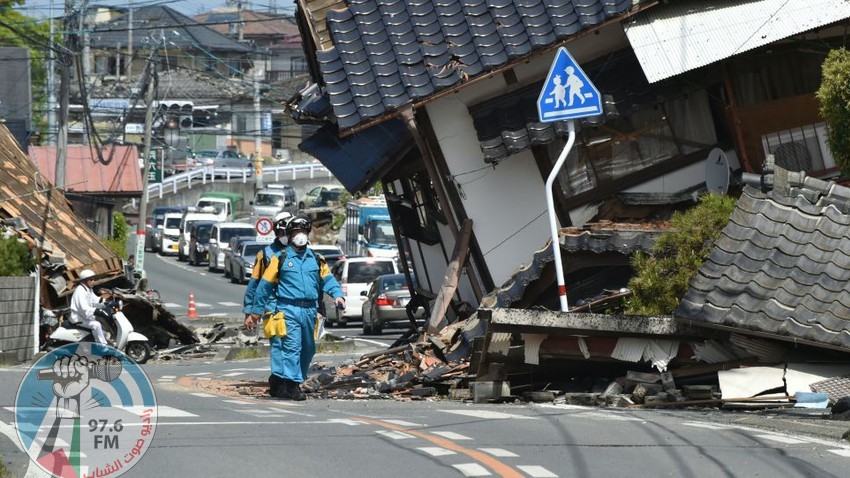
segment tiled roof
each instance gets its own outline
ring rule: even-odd
[[[175,31],[180,34],[168,36],[169,48],[188,49],[199,49],[217,52],[240,53],[250,53],[252,48],[242,44],[166,6],[151,6],[135,9],[133,13],[133,27],[137,29],[133,37],[134,48],[149,48],[149,34],[154,32],[159,33],[160,29],[169,32]],[[94,31],[90,34],[92,47],[99,49],[114,49],[119,45],[127,46],[128,39],[129,14],[125,14],[112,21],[96,25]]]
[[[777,167],[775,173],[766,177],[766,182],[776,184],[771,191],[763,192],[749,186],[745,188],[727,225],[674,314],[680,318],[774,335],[797,341],[809,341],[850,349],[850,188],[810,177],[801,172],[788,172]]]
[[[98,273],[118,272],[122,271],[120,261],[111,250],[100,241],[97,236],[76,217],[61,190],[53,190],[49,181],[39,174],[35,165],[17,146],[11,135],[4,125],[0,125],[0,199],[0,220],[19,216],[29,228],[27,232],[37,241],[43,236],[56,253],[64,253],[67,269],[72,271],[87,267]]]
[[[639,251],[650,252],[658,237],[667,230],[667,225],[649,226],[639,228],[624,224],[611,224],[607,227],[598,227],[582,230],[570,228],[559,230],[560,249],[566,254],[590,253],[599,254],[607,252],[613,252],[629,256]],[[540,277],[545,266],[555,259],[549,241],[543,247],[535,252],[530,262],[520,267],[505,284],[489,293],[481,300],[481,306],[486,308],[507,307],[524,296],[526,288]]]
[[[248,37],[271,37],[289,40],[293,39],[300,45],[300,36],[298,28],[291,16],[274,15],[266,13],[247,10],[242,10],[241,19],[243,23],[243,36]],[[224,35],[228,35],[233,24],[240,21],[240,15],[238,11],[214,11],[194,16],[196,21]]]
[[[577,0],[547,3],[542,0],[349,0],[347,8],[327,11],[326,23],[334,47],[315,52],[340,129],[348,129],[413,101],[419,100],[525,57],[535,51],[546,49],[571,36],[622,15],[632,8],[632,0]]]
[[[103,155],[106,160],[112,159],[108,164],[101,163],[91,146],[79,144],[73,144],[67,146],[66,161],[66,191],[77,193],[88,193],[130,195],[139,195],[142,190],[142,181],[138,162],[140,155],[136,146],[119,145],[103,147]],[[49,181],[55,182],[56,147],[48,146],[30,146],[29,155],[41,172]]]

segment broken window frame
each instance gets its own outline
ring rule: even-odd
[[[765,155],[773,154],[776,164],[790,171],[804,171],[811,176],[823,176],[831,174],[838,170],[838,166],[830,151],[828,143],[828,126],[823,122],[798,126],[784,130],[769,133],[762,136],[762,145]],[[800,144],[808,154],[808,159],[803,161],[804,167],[799,167],[801,163],[793,164],[788,162],[793,159],[801,160],[787,156],[783,147]]]
[[[394,214],[403,217],[400,223],[405,224],[417,223],[417,227],[413,228],[409,227],[404,228],[404,236],[432,246],[441,240],[437,226],[437,221],[445,224],[446,220],[441,209],[430,179],[426,171],[421,170],[395,182],[387,183],[386,186],[395,200],[391,200],[388,205],[393,210]],[[416,213],[416,218],[411,221],[408,215]],[[398,183],[402,187],[400,192],[397,187]]]

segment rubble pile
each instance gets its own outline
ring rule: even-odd
[[[260,338],[255,334],[246,336],[243,325],[227,325],[224,321],[208,327],[196,328],[193,332],[197,338],[196,343],[184,344],[179,346],[175,346],[159,351],[158,360],[170,360],[213,357],[217,355],[220,346],[257,346]]]

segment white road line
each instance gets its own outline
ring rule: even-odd
[[[270,369],[267,367],[260,367],[256,368],[234,368],[221,370],[224,372],[233,372],[240,371],[244,372],[251,371],[267,371]]]
[[[193,377],[210,375],[213,373],[211,372],[198,372],[196,373],[192,373],[185,375],[188,376],[193,376]]]
[[[190,393],[190,395],[203,398],[214,398],[218,397],[216,395],[200,392],[192,392],[194,393]]]
[[[756,437],[781,443],[788,444],[798,444],[809,443],[808,441],[784,436],[768,434],[764,434],[760,435],[755,435]]]
[[[467,477],[488,476],[492,476],[488,470],[482,466],[476,463],[467,463],[465,464],[456,464],[452,466],[460,471],[463,475]]]
[[[368,343],[375,345],[381,346],[382,347],[387,347],[387,343],[385,343],[373,340],[350,337],[343,337],[346,338],[351,338],[355,341],[363,342]]]
[[[237,400],[223,400],[223,402],[234,404],[243,405],[254,405],[252,404],[254,403],[245,401]]]
[[[196,302],[195,304],[196,308],[210,308],[214,306],[211,304],[199,302]]]
[[[161,379],[174,379],[177,377],[173,375],[164,375],[159,378]]]
[[[247,409],[249,410],[241,409],[234,409],[234,411],[237,411],[250,414],[267,415],[269,415],[275,413],[274,411],[261,409]]]
[[[233,307],[237,306],[241,306],[244,304],[241,304],[233,302],[218,302],[219,305],[224,306]]]
[[[176,308],[187,307],[186,305],[174,303],[166,303],[164,304],[163,304],[165,308],[169,309],[172,308]]]
[[[442,412],[484,419],[528,419],[535,420],[539,418],[533,417],[485,410],[441,410]]]
[[[423,427],[428,426],[424,424],[420,424],[409,422],[402,420],[387,419],[382,421],[400,426],[411,427]]]
[[[246,372],[233,372],[229,373],[221,375],[221,377],[233,377],[246,374],[244,373]]]
[[[375,432],[387,438],[395,440],[406,439],[410,439],[414,438],[414,436],[403,432],[386,430],[378,430]]]
[[[226,313],[208,313],[210,314],[205,314],[205,316],[210,317],[223,317],[229,315]]]
[[[845,457],[850,457],[850,450],[846,449],[834,449],[830,450],[827,450],[830,452],[837,455]]]
[[[646,420],[637,417],[627,416],[619,414],[615,412],[609,412],[605,413],[601,412],[589,412],[573,415],[573,416],[585,418],[597,418],[605,420],[624,421],[644,421]]]
[[[555,474],[543,467],[534,465],[523,465],[516,467],[533,478],[558,478],[558,475]]]
[[[421,447],[416,449],[434,457],[452,455],[456,454],[456,452],[445,448],[439,447]]]
[[[353,420],[347,419],[330,419],[326,422],[333,423],[337,423],[346,425],[351,426],[358,426],[363,424],[364,423]]]
[[[698,422],[683,422],[682,425],[687,426],[699,428],[714,430],[726,430],[733,429],[733,427],[724,425]]]
[[[472,440],[472,438],[453,432],[448,431],[434,431],[430,433],[452,440]]]
[[[510,451],[499,448],[480,448],[478,449],[493,456],[502,458],[507,457],[518,457],[518,455]]]
[[[168,406],[164,405],[157,405],[157,418],[173,418],[194,417],[199,416],[190,412]]]

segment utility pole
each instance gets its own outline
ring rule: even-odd
[[[57,106],[56,88],[55,79],[56,81],[55,68],[55,55],[54,51],[55,47],[54,37],[55,33],[54,5],[54,1],[50,0],[49,7],[50,33],[50,43],[48,69],[47,87],[48,91],[48,102],[47,106],[48,110],[47,121],[47,146],[56,146],[57,142],[57,114],[56,110]]]
[[[262,128],[260,94],[260,80],[262,72],[259,66],[261,64],[257,58],[254,65],[253,99],[254,103],[254,141],[255,151],[254,155],[255,177],[255,185],[258,190],[263,187],[262,166]]]
[[[144,132],[143,173],[142,177],[143,181],[142,196],[141,202],[139,208],[139,220],[137,229],[136,258],[134,270],[140,273],[144,271],[144,260],[146,227],[147,204],[149,199],[148,190],[152,135],[153,105],[153,101],[156,78],[156,67],[155,65],[156,51],[155,49],[148,60],[145,74],[147,90],[145,95],[146,109]]]
[[[68,112],[70,88],[70,75],[75,56],[68,53],[68,49],[76,53],[76,43],[70,31],[72,27],[73,0],[65,0],[64,24],[65,49],[62,54],[62,73],[60,81],[59,110],[57,138],[55,185],[64,188],[65,180],[66,162],[68,139]]]
[[[126,61],[126,75],[128,82],[132,82],[132,68],[133,46],[133,4],[132,0],[128,1],[128,58]]]

